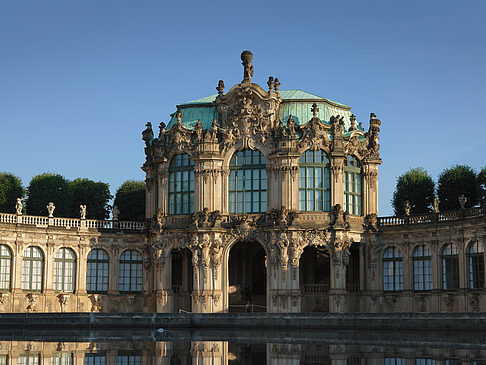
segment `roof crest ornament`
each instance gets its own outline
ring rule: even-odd
[[[317,118],[317,117],[319,110],[318,105],[315,103],[312,104],[311,112],[313,113],[313,117],[316,118]]]
[[[223,92],[225,87],[224,82],[223,80],[219,80],[218,85],[216,88],[217,92],[218,90],[218,95],[223,95]]]
[[[246,82],[251,83],[251,78],[253,75],[254,71],[252,63],[253,55],[250,50],[246,50],[241,53],[242,66],[243,64],[244,68],[244,78],[242,82]]]

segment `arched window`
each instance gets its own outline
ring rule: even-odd
[[[484,278],[484,247],[479,241],[475,241],[470,243],[467,250],[467,255],[469,270],[469,288],[474,289],[484,288],[485,281]]]
[[[446,244],[442,249],[441,253],[442,271],[442,288],[445,290],[455,290],[459,288],[459,259],[457,249],[455,245],[451,244]]]
[[[58,291],[69,292],[74,292],[75,288],[76,266],[76,260],[75,253],[70,249],[64,247],[59,249],[55,252],[54,259],[54,290]]]
[[[245,150],[235,152],[230,162],[229,193],[229,213],[261,213],[266,211],[267,199],[267,189],[266,160],[263,154],[257,150]]]
[[[119,269],[119,284],[118,282],[120,292],[137,292],[142,290],[142,265],[143,263],[141,255],[135,250],[127,250],[122,253],[120,258]]]
[[[188,214],[193,213],[194,207],[194,163],[187,154],[178,154],[173,157],[169,167],[169,181],[168,194],[169,214],[173,215],[182,214]]]
[[[361,166],[358,160],[353,156],[349,156],[344,162],[345,166],[344,177],[344,210],[354,215],[362,215],[362,183]]]
[[[92,249],[87,258],[86,288],[88,293],[104,292],[108,292],[109,274],[109,259],[107,254],[104,250],[100,249]]]
[[[11,269],[12,255],[10,249],[5,245],[0,245],[0,290],[10,290],[11,280]]]
[[[22,289],[27,290],[38,291],[42,290],[43,272],[43,261],[44,257],[41,249],[37,247],[30,246],[25,249],[23,253],[22,268]]]
[[[330,211],[330,183],[330,165],[329,160],[325,152],[320,150],[314,151],[308,150],[301,155],[299,162],[299,210],[304,211]]]
[[[389,247],[384,251],[383,258],[383,287],[384,291],[401,291],[403,288],[403,265],[401,252],[397,248],[393,247]]]
[[[432,269],[431,256],[428,248],[424,245],[419,245],[421,246],[416,247],[413,253],[413,272],[414,290],[417,291],[432,290]]]

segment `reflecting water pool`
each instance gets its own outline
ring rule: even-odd
[[[273,337],[267,342],[261,340],[260,336],[242,332],[238,334],[221,334],[213,333],[206,335],[193,332],[183,332],[173,333],[161,329],[153,332],[107,332],[97,333],[97,338],[90,337],[93,333],[70,332],[65,334],[66,341],[62,340],[64,334],[56,333],[9,332],[0,330],[0,365],[129,365],[222,364],[268,364],[295,365],[299,364],[360,365],[370,364],[397,365],[486,365],[486,344],[482,338],[483,334],[471,333],[440,333],[428,334],[420,333],[344,332],[337,331],[316,333],[306,337],[296,335],[292,336]]]

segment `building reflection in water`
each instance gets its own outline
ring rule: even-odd
[[[253,344],[231,343],[224,341],[170,342],[138,342],[128,341],[106,342],[48,342],[26,341],[0,341],[0,365],[190,365],[222,365],[226,364],[237,365],[261,365],[266,364],[277,365],[309,365],[313,364],[346,365],[486,365],[486,347],[478,349],[464,348],[459,349],[449,348],[411,348],[347,345],[307,344]]]

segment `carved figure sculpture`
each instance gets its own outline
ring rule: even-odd
[[[436,195],[434,195],[434,199],[433,204],[434,211],[435,213],[439,213],[439,205],[438,200]]]
[[[216,88],[217,92],[218,90],[218,95],[222,95],[225,87],[223,80],[219,80],[218,85]]]
[[[411,209],[411,205],[409,200],[406,200],[404,203],[404,212],[406,216],[409,216],[410,214]]]
[[[118,219],[118,217],[120,213],[120,211],[116,205],[114,205],[112,211],[112,219],[115,221],[119,220]]]
[[[458,198],[458,199],[461,209],[465,209],[465,205],[467,202],[467,197],[463,194],[461,194]]]
[[[15,205],[16,210],[16,214],[19,215],[23,214],[22,213],[23,207],[22,199],[23,200],[22,198],[17,198],[16,207]]]
[[[80,218],[82,219],[86,219],[86,205],[80,205]]]
[[[53,202],[49,202],[47,206],[46,207],[48,212],[48,216],[51,218],[53,217],[54,209],[55,211],[55,206]]]
[[[146,146],[150,146],[150,142],[152,141],[154,136],[151,124],[151,122],[147,122],[146,124],[146,128],[142,133],[142,140],[145,142]]]
[[[203,133],[203,126],[200,120],[198,120],[197,125],[196,123],[194,130],[196,135],[196,139],[199,143],[200,142],[202,141]]]
[[[253,54],[251,53],[252,52],[247,50],[242,52],[241,56],[242,64],[244,67],[244,77],[243,82],[245,81],[250,82],[254,72],[253,66],[251,63],[253,58]]]

